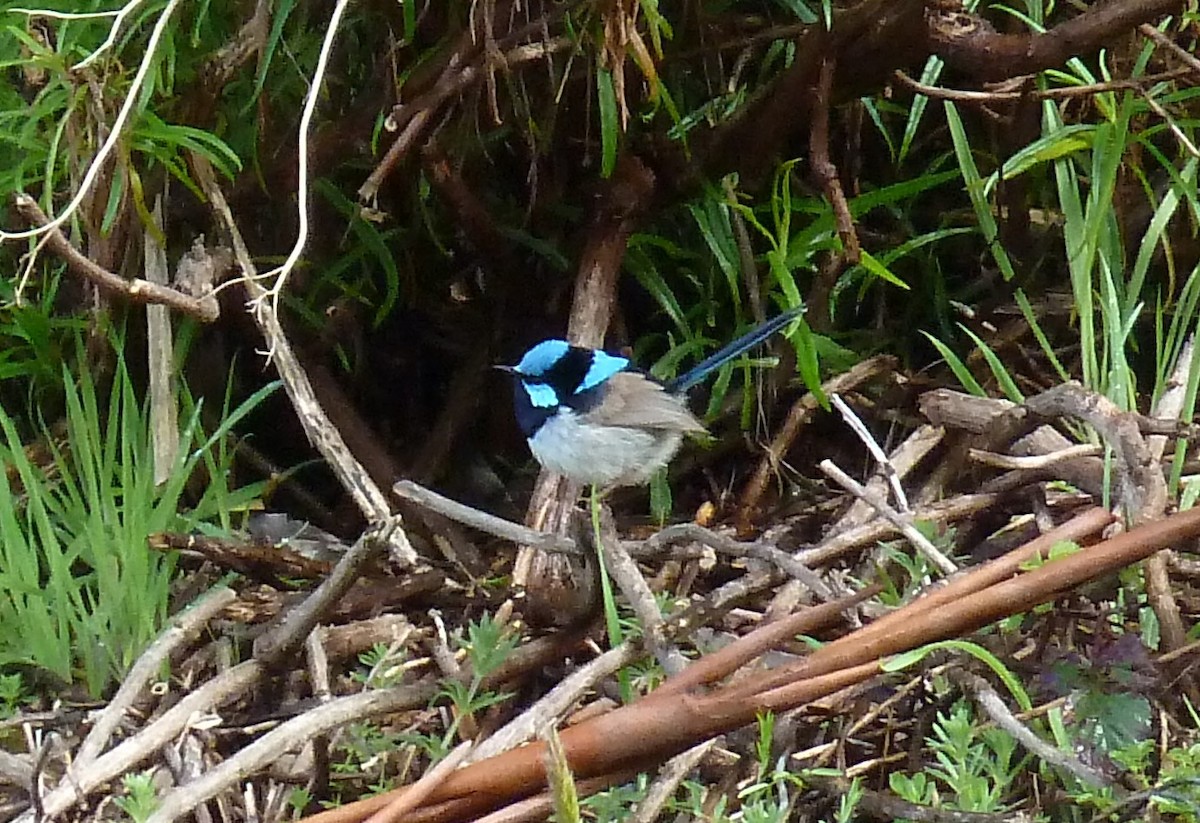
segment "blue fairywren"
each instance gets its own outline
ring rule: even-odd
[[[761,343],[803,312],[802,306],[782,313],[733,341],[679,377],[663,384],[637,369],[629,359],[599,350],[573,346],[560,339],[545,340],[528,350],[517,365],[498,367],[514,376],[515,416],[539,464],[572,480],[602,488],[645,484],[658,469],[666,465],[680,448],[684,435],[702,433],[705,427],[687,408],[684,392],[724,364]]]

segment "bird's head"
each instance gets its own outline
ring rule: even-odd
[[[514,394],[517,418],[522,429],[528,437],[551,415],[560,407],[579,408],[587,403],[609,378],[631,366],[628,359],[599,350],[574,346],[559,338],[541,342],[529,349],[515,366],[498,366],[514,377]]]

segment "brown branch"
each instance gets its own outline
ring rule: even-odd
[[[369,823],[395,823],[404,819],[406,815],[422,803],[425,798],[433,791],[434,787],[461,764],[472,751],[473,744],[468,741],[461,744],[434,765],[415,783],[411,786],[410,791],[393,798],[389,804],[373,815]]]
[[[716,179],[736,170],[749,183],[761,179],[771,168],[782,146],[808,122],[813,110],[821,66],[826,57],[835,59],[840,67],[836,101],[848,100],[882,86],[895,68],[919,64],[927,56],[925,4],[914,0],[867,0],[836,14],[830,32],[818,24],[810,27],[796,39],[795,61],[774,83],[763,89],[730,121],[694,138],[692,155],[663,158],[672,164],[671,173],[663,175],[668,185],[690,191],[704,179]]]
[[[763,305],[762,285],[758,273],[753,244],[742,212],[737,208],[738,196],[731,178],[727,177],[721,182],[724,192],[730,206],[729,213],[731,225],[738,250],[740,274],[746,290],[746,296],[755,323],[763,323],[767,318]]]
[[[834,212],[838,233],[843,245],[842,257],[845,263],[856,266],[861,256],[860,245],[848,204],[838,176],[838,169],[830,158],[829,143],[829,120],[835,63],[834,58],[827,58],[821,63],[810,136],[810,165]]]
[[[1147,598],[1159,621],[1163,649],[1170,651],[1184,647],[1188,638],[1170,576],[1169,561],[1172,551],[1166,550],[1150,558],[1145,565]],[[1194,341],[1188,341],[1180,352],[1164,391],[1157,399],[1150,410],[1154,417],[1174,421],[1185,415],[1186,405],[1186,389],[1195,355]],[[1161,477],[1165,473],[1162,464],[1168,438],[1162,434],[1146,438],[1149,460]],[[1195,682],[1189,679],[1185,685],[1186,693],[1193,701],[1200,697]],[[1165,489],[1163,500],[1165,506]]]
[[[425,146],[422,153],[423,166],[433,193],[439,197],[468,241],[487,262],[490,267],[502,270],[514,265],[513,244],[501,231],[494,217],[481,198],[481,190],[468,182],[436,140]]]
[[[387,497],[356,457],[317,399],[312,384],[299,362],[284,332],[271,301],[263,299],[265,292],[255,279],[257,271],[222,190],[217,184],[214,170],[204,157],[193,153],[191,159],[194,175],[205,191],[215,218],[228,237],[248,293],[261,304],[252,314],[273,352],[272,359],[310,442],[325,459],[343,487],[350,495],[368,522],[388,521],[392,518],[391,506]],[[389,552],[393,560],[405,568],[416,564],[417,555],[402,528],[394,528],[390,534]]]
[[[705,179],[718,178],[736,170],[747,181],[760,180],[771,168],[782,147],[813,117],[821,66],[826,59],[835,59],[840,69],[834,104],[880,89],[896,69],[919,65],[932,52],[963,72],[983,80],[1007,79],[1063,64],[1069,57],[1093,51],[1139,25],[1182,8],[1181,0],[1120,0],[1099,4],[1041,34],[1015,35],[997,33],[984,19],[949,10],[927,11],[925,3],[914,0],[866,0],[835,14],[831,31],[818,24],[809,27],[796,37],[796,59],[790,67],[739,111],[735,118],[694,139],[690,157],[675,148],[662,156],[662,186],[682,195],[695,189]]]
[[[846,198],[839,179],[837,166],[830,160],[829,141],[829,124],[835,60],[831,57],[821,62],[809,142],[809,161],[814,176],[824,192],[834,214],[838,234],[842,244],[842,252],[832,251],[825,254],[809,294],[810,322],[815,330],[825,333],[831,329],[830,296],[845,265],[855,265],[861,260],[861,250],[858,237]]]
[[[718,650],[703,656],[681,673],[669,679],[653,694],[660,699],[671,695],[683,695],[700,687],[716,683],[748,663],[788,640],[802,634],[808,634],[831,623],[836,619],[877,594],[882,588],[875,584],[847,597],[802,610],[775,621],[764,624]]]
[[[46,231],[46,245],[64,261],[70,270],[109,293],[137,304],[156,304],[163,305],[206,323],[214,322],[220,315],[219,305],[214,295],[194,297],[167,286],[159,285],[143,279],[128,280],[102,267],[77,250],[57,227]],[[23,193],[14,196],[14,206],[23,219],[33,227],[44,227],[51,221],[34,199]]]
[[[976,397],[951,390],[939,389],[923,393],[919,399],[920,410],[932,424],[962,430],[984,436],[975,441],[981,451],[996,452],[1004,451],[1021,456],[1054,454],[1074,444],[1050,424],[1040,425],[1023,419],[1024,412],[1006,400]],[[1105,478],[1103,460],[1091,457],[1077,457],[1067,461],[1054,463],[1051,477],[1064,480],[1098,497],[1104,494]],[[984,490],[995,490],[1002,478],[985,485]]]
[[[998,558],[944,584],[932,587],[922,596],[847,636],[829,644],[792,667],[746,679],[733,687],[734,693],[749,695],[780,687],[796,679],[798,671],[807,675],[823,674],[845,666],[857,665],[871,658],[865,651],[871,647],[878,656],[901,652],[899,638],[906,633],[922,634],[921,623],[932,618],[935,622],[955,610],[964,609],[973,625],[986,625],[974,621],[984,619],[981,612],[998,605],[984,596],[995,588],[1014,581],[1014,577],[1034,558],[1047,556],[1054,545],[1065,540],[1080,542],[1113,522],[1112,516],[1102,509],[1092,507],[1061,526]],[[1028,606],[1015,600],[1006,605],[1015,614]],[[1071,556],[1088,559],[1097,546]],[[914,643],[913,647],[944,638],[929,637]],[[842,643],[852,637],[854,642]]]
[[[948,66],[983,80],[998,80],[1033,73],[1062,64],[1073,57],[1096,50],[1141,24],[1181,10],[1185,4],[1180,0],[1111,0],[1105,3],[1097,3],[1078,15],[1042,33],[1004,34],[998,32],[984,19],[958,11],[932,10],[928,14],[930,43],[934,54],[945,60]]]
[[[1166,508],[1167,491],[1161,470],[1151,454],[1137,424],[1137,416],[1123,411],[1104,396],[1088,390],[1077,383],[1069,382],[1027,399],[1023,408],[1046,421],[1067,417],[1084,421],[1096,429],[1113,450],[1116,460],[1118,485],[1127,520],[1132,523],[1158,519]]]
[[[300,648],[307,636],[351,588],[359,577],[362,569],[381,553],[380,549],[389,545],[394,531],[400,528],[399,518],[392,518],[378,523],[364,532],[320,586],[299,605],[288,612],[272,630],[256,639],[253,646],[254,656],[268,668],[276,668]]]
[[[391,121],[393,128],[402,130],[385,155],[360,188],[358,194],[361,202],[372,203],[383,181],[422,135],[431,118],[450,102],[459,99],[463,91],[490,74],[491,60],[485,58],[482,64],[463,65],[459,60],[451,60],[442,76],[431,90],[409,103],[400,105],[393,109]],[[514,47],[500,56],[506,67],[543,58],[550,54],[568,49],[575,44],[569,37],[559,37],[547,42],[528,43]],[[551,14],[543,21],[525,26],[499,43],[514,42],[519,35],[527,34],[531,36],[541,31],[544,24],[558,14]]]
[[[581,256],[568,327],[568,336],[573,344],[592,347],[601,347],[612,316],[616,287],[628,240],[656,190],[656,177],[649,169],[633,156],[625,155],[619,162],[610,182],[602,194],[588,230],[587,240]]]

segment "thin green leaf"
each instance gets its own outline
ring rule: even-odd
[[[979,349],[1005,395],[1013,403],[1022,404],[1025,399],[1023,394],[1017,386],[1014,379],[996,353],[977,335],[971,329],[960,323],[958,327],[971,338]]]
[[[937,338],[927,332],[921,332],[938,351],[962,386],[970,393],[980,397],[987,397],[987,394],[975,379],[968,368],[954,352]]]
[[[994,654],[978,644],[962,640],[946,640],[932,643],[885,660],[881,666],[882,670],[888,672],[900,671],[916,664],[932,653],[943,651],[951,651],[969,654],[985,664],[993,671],[1016,700],[1021,711],[1031,711],[1032,702],[1020,681]]]
[[[908,291],[910,287],[896,276],[881,262],[872,255],[863,249],[860,253],[860,264],[865,271],[891,284]]]
[[[611,71],[605,68],[598,68],[596,72],[597,96],[600,123],[602,156],[601,165],[601,178],[610,178],[615,169],[620,135],[619,116],[613,79]]]

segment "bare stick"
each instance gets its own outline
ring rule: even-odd
[[[409,480],[405,480],[394,484],[392,491],[397,497],[429,509],[453,520],[475,529],[515,543],[532,546],[545,551],[579,555],[583,554],[572,539],[564,535],[557,535],[544,532],[511,522],[450,499]]]
[[[158,485],[168,480],[174,470],[179,451],[180,435],[175,392],[172,385],[175,360],[170,314],[167,307],[156,305],[146,308],[147,344],[151,436],[154,466],[154,483]],[[161,193],[157,198],[152,216],[158,231],[154,233],[148,226],[143,233],[144,265],[147,281],[160,287],[167,287],[169,282],[166,249],[157,242],[163,227]]]
[[[1163,645],[1167,651],[1181,648],[1188,643],[1187,632],[1170,578],[1169,561],[1173,551],[1165,548],[1148,559],[1145,566],[1147,596],[1161,627]],[[1194,338],[1189,338],[1182,347],[1165,389],[1151,410],[1153,417],[1177,420],[1184,412],[1188,381],[1195,354]],[[1166,436],[1158,435],[1146,438],[1146,452],[1153,468],[1160,478],[1163,474],[1162,462],[1166,445]],[[1189,679],[1187,693],[1194,700],[1198,691]],[[1163,509],[1155,509],[1147,514],[1153,517],[1162,517]],[[1166,493],[1150,500],[1160,499],[1165,507]]]
[[[305,655],[313,696],[323,704],[329,703],[333,696],[330,684],[328,658],[324,642],[327,636],[327,630],[323,629],[309,634],[305,642]],[[330,744],[329,735],[315,735],[308,744],[312,749],[312,770],[307,779],[307,788],[312,795],[322,796],[328,788],[330,763]]]
[[[882,518],[875,518],[868,522],[843,533],[833,535],[811,548],[796,552],[796,558],[811,566],[818,566],[829,562],[849,552],[865,548],[895,535],[897,528],[893,523]],[[1002,498],[1001,491],[982,494],[966,494],[918,508],[914,514],[914,520],[928,520],[941,524],[949,524],[974,516],[998,504]],[[877,500],[879,495],[871,495]]]
[[[1097,787],[1113,786],[1111,781],[1067,752],[1043,741],[1036,735],[1011,712],[1000,696],[984,678],[964,671],[957,671],[952,675],[972,696],[975,701],[990,718],[1030,752],[1044,761],[1067,771],[1086,784]]]
[[[887,457],[888,464],[895,469],[901,481],[910,475],[929,453],[941,443],[945,436],[945,429],[931,424],[923,424],[911,432]],[[876,517],[872,508],[864,501],[856,500],[838,519],[829,530],[829,534],[837,535],[859,526]],[[868,488],[879,488],[882,492],[882,487],[887,485],[887,479],[876,476],[867,483]]]
[[[1153,458],[1141,433],[1137,415],[1121,410],[1113,401],[1072,381],[1028,398],[1022,408],[1044,419],[1075,418],[1091,425],[1114,451],[1117,469],[1117,486],[1120,492],[1120,499],[1128,521],[1138,523],[1160,517],[1166,508],[1166,485],[1157,462]]]
[[[64,781],[42,799],[41,817],[33,809],[16,818],[19,823],[32,823],[39,819],[49,819],[61,814],[85,796],[123,774],[173,740],[190,724],[196,715],[207,712],[240,696],[250,689],[263,674],[264,668],[258,661],[250,660],[224,672],[183,698],[153,723],[133,737],[127,739],[86,768]]]
[[[446,104],[459,99],[460,95],[484,74],[484,67],[474,64],[459,66],[451,62],[431,90],[410,102],[397,105],[392,111],[390,120],[402,131],[358,190],[358,198],[361,203],[373,205],[383,182],[398,163],[424,133],[429,122]],[[572,48],[575,43],[570,37],[559,37],[520,45],[500,55],[500,59],[508,66],[540,59],[554,53]],[[514,35],[518,37],[531,32],[523,28],[505,38],[503,42],[515,42]]]
[[[895,511],[879,496],[855,481],[843,472],[831,460],[823,460],[818,467],[828,476],[852,494],[870,503],[881,515],[895,526],[913,545],[945,574],[952,574],[958,570],[957,566],[931,543],[912,523],[911,517],[907,517]]]
[[[607,571],[625,596],[642,626],[643,640],[647,649],[651,651],[669,676],[680,672],[689,664],[679,649],[664,636],[662,614],[650,588],[636,563],[621,546],[610,511],[605,508],[601,523],[600,536],[602,544],[599,548],[604,554]]]
[[[798,436],[802,428],[821,407],[817,399],[811,392],[806,394],[794,404],[785,421],[763,455],[756,470],[741,492],[739,503],[739,520],[748,523],[752,520],[773,474]],[[827,394],[848,391],[879,374],[895,368],[896,359],[886,356],[878,356],[858,363],[847,372],[830,379],[822,387]]]
[[[170,823],[254,773],[273,763],[283,754],[296,748],[304,742],[352,721],[378,715],[423,707],[436,693],[436,685],[431,682],[359,693],[332,700],[282,724],[245,747],[194,782],[177,788],[165,795],[156,811],[147,819],[148,823]]]
[[[825,601],[834,599],[834,593],[815,571],[786,552],[763,542],[741,542],[693,523],[683,523],[664,528],[646,540],[640,542],[626,541],[623,545],[630,554],[644,556],[657,552],[663,547],[675,543],[693,541],[708,547],[721,554],[736,557],[753,557],[772,564],[804,585]]]
[[[1090,457],[1103,455],[1103,448],[1094,444],[1080,444],[1058,450],[1047,454],[1018,456],[996,453],[974,448],[968,449],[968,455],[972,460],[993,467],[1014,470],[1039,471],[1047,469],[1061,462],[1081,457]]]
[[[1139,90],[1156,83],[1178,79],[1192,73],[1192,68],[1177,68],[1164,72],[1137,78],[1115,80],[1078,86],[1062,87],[1032,91],[1032,96],[1037,100],[1064,99],[1094,95],[1109,91],[1130,90]],[[953,89],[923,84],[901,70],[896,70],[892,75],[899,83],[914,92],[933,99],[942,99],[960,102],[982,103],[1017,101],[1027,93],[1014,91],[986,91]]]
[[[829,117],[835,61],[830,56],[821,61],[810,133],[810,165],[828,200],[834,213],[838,234],[843,246],[842,256],[845,262],[856,265],[861,257],[861,248],[847,200],[838,177],[837,167],[831,160],[829,150]]]
[[[380,546],[388,544],[392,530],[400,529],[398,517],[391,517],[365,531],[316,590],[299,605],[290,611],[273,630],[258,638],[254,645],[255,658],[273,669],[301,646],[309,633],[315,628],[322,618],[354,584],[361,570],[378,552]]]
[[[172,651],[193,640],[209,621],[236,598],[236,592],[222,585],[207,592],[189,608],[174,617],[170,624],[142,654],[125,677],[118,691],[102,712],[75,757],[70,771],[74,773],[87,769],[105,747],[114,731],[147,683],[159,675],[163,663]]]
[[[1176,57],[1187,65],[1193,73],[1200,74],[1200,59],[1180,46],[1164,33],[1148,23],[1143,23],[1138,28],[1139,32],[1161,46],[1172,52]],[[1145,82],[1150,78],[1140,78]]]
[[[644,798],[638,803],[634,812],[630,819],[630,823],[651,823],[658,819],[663,807],[674,795],[683,779],[696,768],[707,753],[715,746],[717,738],[704,742],[672,758],[665,763],[658,776],[650,786]]]
[[[783,572],[799,580],[823,599],[832,599],[835,595],[814,571],[782,550],[762,542],[742,542],[693,523],[685,523],[666,527],[644,541],[621,541],[622,550],[636,557],[652,556],[670,545],[683,542],[695,542],[711,548],[718,553],[734,557],[753,557],[775,565]],[[450,499],[409,480],[403,480],[393,486],[393,493],[399,498],[424,507],[470,527],[512,542],[536,547],[544,551],[576,555],[584,554],[570,537],[544,532],[511,522]]]
[[[1200,151],[1171,115],[1145,88],[1138,90],[1147,104],[1167,125],[1181,146],[1194,157],[1200,157]]]
[[[16,784],[28,792],[33,791],[34,766],[29,756],[21,756],[12,754],[4,750],[0,750],[0,782]]]
[[[896,470],[892,465],[887,455],[861,420],[839,394],[834,394],[829,397],[832,404],[842,416],[844,421],[858,437],[878,464],[885,475],[901,512],[910,513],[911,509]]]

